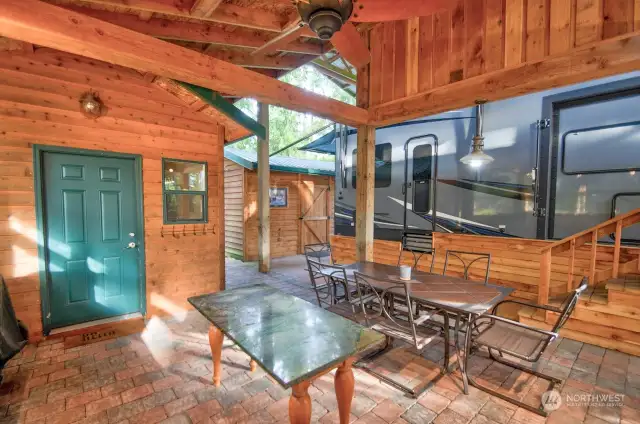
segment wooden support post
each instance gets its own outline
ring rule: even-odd
[[[543,305],[547,304],[549,299],[549,293],[551,274],[551,250],[547,250],[541,255],[540,270],[540,278],[538,292],[538,304]]]
[[[615,238],[614,243],[614,250],[613,263],[612,278],[618,278],[619,272],[620,252],[621,248],[622,230],[623,226],[622,225],[622,221],[618,221],[616,224]]]
[[[574,281],[574,277],[575,253],[575,248],[576,242],[573,238],[570,242],[571,247],[570,248],[570,256],[568,268],[567,292],[573,291]]]
[[[357,136],[357,152],[356,175],[357,188],[356,211],[356,258],[360,261],[373,261],[374,221],[374,199],[375,177],[375,128],[370,126],[359,126]]]
[[[269,149],[269,104],[258,103],[258,121],[266,130],[266,137],[258,140],[258,214],[259,222],[258,241],[259,271],[265,273],[269,272],[271,267],[270,238],[270,198],[269,194],[270,182]]]
[[[224,155],[225,133],[225,127],[218,124],[218,134],[219,150],[216,155],[215,163],[214,164],[217,171],[217,176],[216,191],[214,199],[216,211],[217,212],[215,230],[217,238],[219,253],[219,290],[223,290],[226,288],[225,255],[225,212],[224,189]]]
[[[596,265],[597,247],[598,233],[597,229],[592,232],[591,243],[590,265],[589,270],[589,283],[591,286],[595,286]]]

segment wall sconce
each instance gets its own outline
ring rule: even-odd
[[[97,93],[91,92],[87,92],[82,95],[80,99],[80,110],[87,118],[96,119],[106,114],[107,108],[97,95]]]

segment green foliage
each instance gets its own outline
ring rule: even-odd
[[[330,123],[328,120],[314,116],[270,105],[269,116],[270,151],[274,153],[302,137]],[[330,98],[350,104],[355,104],[355,99],[311,66],[305,65],[287,74],[281,78],[282,81]],[[334,156],[301,151],[297,149],[334,129],[330,127],[295,146],[283,151],[279,155],[309,159],[333,161]],[[257,103],[254,99],[244,98],[235,103],[236,106],[255,119],[257,115]],[[255,136],[238,142],[233,145],[234,148],[255,151],[257,147],[257,140]]]

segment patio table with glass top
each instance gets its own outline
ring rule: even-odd
[[[213,381],[216,386],[220,385],[221,373],[221,352],[224,335],[234,342],[272,377],[285,388],[292,388],[289,410],[290,422],[297,424],[308,424],[311,418],[311,401],[307,390],[314,379],[337,368],[334,380],[341,424],[349,423],[350,410],[354,389],[354,379],[351,367],[355,356],[371,347],[384,341],[383,335],[267,285],[259,284],[190,298],[188,300],[211,324],[209,336],[214,364]]]
[[[464,344],[461,348],[458,341],[462,322],[470,322],[472,317],[482,315],[492,310],[494,306],[506,298],[515,289],[491,285],[451,276],[417,271],[412,271],[411,280],[406,281],[409,295],[412,300],[420,304],[445,311],[456,317],[455,334],[455,342],[458,353],[468,357],[470,346],[469,332],[467,330]],[[368,276],[374,279],[404,281],[400,277],[400,268],[396,266],[363,261],[343,266],[350,283],[354,278],[354,272]],[[462,375],[465,393],[468,393],[468,378],[464,365],[464,361],[458,361]],[[376,284],[373,279],[371,284]],[[382,291],[386,287],[380,287]]]

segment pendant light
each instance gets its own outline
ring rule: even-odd
[[[483,122],[484,114],[484,100],[478,100],[476,103],[476,133],[473,139],[471,152],[459,160],[460,162],[473,168],[479,168],[492,162],[494,158],[484,152]]]

